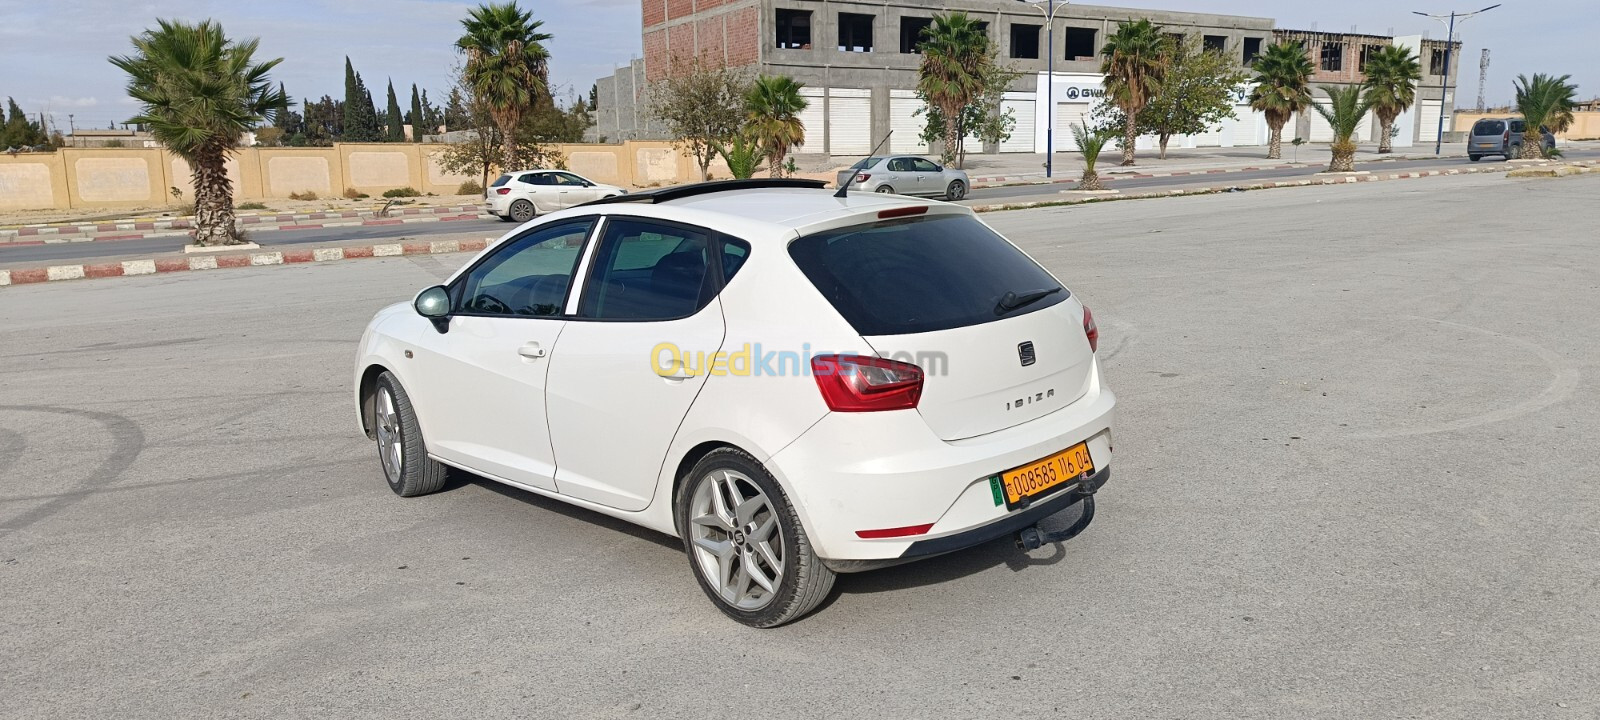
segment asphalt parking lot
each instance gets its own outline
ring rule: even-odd
[[[1600,718],[1600,444],[1600,353],[1600,249],[1594,244],[1600,177],[1528,182],[1476,176],[1078,206],[984,216],[1068,281],[1098,317],[1106,379],[1120,395],[1114,472],[1093,527],[1072,542],[1024,554],[1003,542],[913,565],[845,578],[819,613],[781,630],[753,631],[723,618],[700,594],[676,541],[538,497],[461,477],[444,493],[405,501],[388,492],[372,445],[356,431],[348,388],[355,341],[373,311],[443,277],[466,256],[432,256],[20,286],[0,290],[0,717],[586,717]]]

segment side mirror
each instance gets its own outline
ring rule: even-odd
[[[413,303],[413,307],[418,314],[432,321],[436,329],[441,333],[447,332],[451,308],[449,292],[444,286],[434,286],[424,290],[417,295]]]

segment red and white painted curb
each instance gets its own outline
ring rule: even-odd
[[[1255,171],[1302,168],[1310,166],[1306,164],[1297,164],[1291,163],[1282,165],[1200,169],[1147,173],[1118,173],[1114,171],[1105,173],[1102,179],[1112,180],[1126,178],[1136,178],[1140,179],[1197,175],[1209,175]],[[973,178],[972,182],[975,188],[981,184],[988,185],[999,183],[1030,184],[1053,184],[1078,182],[1076,177],[1045,179],[1035,175],[1027,176],[1006,176]]]
[[[159,235],[153,233],[165,230],[187,230],[192,228],[192,218],[185,217],[160,220],[129,220],[107,223],[90,223],[47,225],[33,225],[0,229],[0,244],[10,239],[29,237],[62,236],[125,232],[130,234],[105,237],[62,239],[57,242],[120,239],[160,236],[175,236],[187,233],[176,232]],[[435,218],[375,218],[373,212],[352,210],[294,214],[260,215],[241,215],[236,222],[244,229],[259,231],[331,226],[324,224],[306,226],[297,224],[309,220],[336,220],[370,218],[374,220],[399,220],[428,221]],[[390,215],[409,216],[450,215],[458,216],[463,213],[472,213],[475,218],[481,210],[477,205],[463,206],[395,208],[390,211]]]
[[[61,265],[17,270],[0,270],[0,286],[30,284],[89,278],[122,277],[164,273],[278,265],[319,263],[351,259],[458,253],[479,251],[488,246],[490,240],[469,240],[465,241],[440,241],[399,243],[197,256],[132,260],[106,263]]]

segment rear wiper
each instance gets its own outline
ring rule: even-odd
[[[1064,290],[1060,286],[1052,289],[1026,292],[1020,295],[1014,292],[1008,292],[1000,299],[995,308],[995,315],[1002,315],[1032,304]]]

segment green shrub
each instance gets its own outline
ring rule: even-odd
[[[387,190],[382,193],[383,197],[388,198],[403,198],[418,197],[422,194],[415,189],[410,187],[404,187]]]
[[[484,187],[476,180],[469,180],[460,184],[457,190],[457,194],[462,195],[482,195],[484,192]]]
[[[265,204],[258,202],[248,202],[234,206],[236,210],[265,210],[269,208]]]

